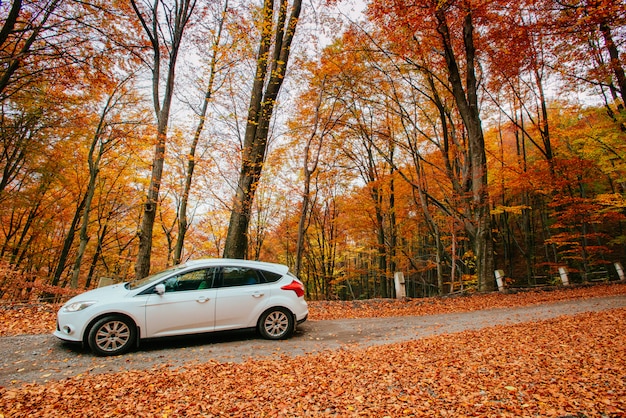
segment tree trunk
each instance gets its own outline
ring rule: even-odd
[[[387,291],[388,289],[387,264],[387,252],[385,239],[386,237],[382,204],[383,196],[382,197],[383,192],[381,187],[377,185],[368,185],[371,189],[370,193],[372,197],[375,209],[375,226],[377,239],[376,258],[376,277],[380,277],[380,296],[386,299],[389,295]]]
[[[75,211],[74,216],[71,223],[65,238],[63,247],[58,261],[51,281],[51,286],[56,286],[59,284],[61,276],[66,267],[67,261],[72,245],[73,245],[76,232],[86,200],[86,195],[81,200]]]
[[[302,266],[302,262],[304,246],[304,240],[307,229],[310,198],[310,186],[312,175],[316,172],[318,164],[323,139],[320,138],[316,153],[313,159],[311,168],[309,165],[310,149],[313,141],[318,132],[319,121],[320,117],[320,109],[323,100],[325,83],[323,82],[321,87],[314,118],[313,130],[307,141],[304,151],[303,163],[304,185],[300,217],[298,225],[298,230],[296,250],[296,256],[294,274],[299,278]]]
[[[115,102],[114,97],[118,90],[127,80],[126,78],[117,86],[109,97],[103,109],[93,137],[88,156],[89,177],[82,217],[79,237],[80,241],[78,250],[74,264],[71,278],[70,287],[74,289],[78,288],[78,280],[82,261],[89,239],[88,230],[90,215],[92,201],[95,193],[96,183],[100,168],[99,168],[102,157],[106,150],[108,141],[103,138],[104,131],[107,124],[106,120],[107,116]],[[95,151],[99,143],[97,154]]]
[[[610,67],[614,74],[617,80],[623,102],[622,107],[626,106],[626,75],[624,69],[621,64],[619,51],[613,39],[610,26],[605,23],[603,23],[599,26],[605,40],[605,44],[610,56]]]
[[[391,278],[395,277],[394,276],[397,268],[396,264],[397,238],[397,221],[396,214],[395,191],[395,178],[394,180],[395,165],[391,163],[390,179],[389,190],[390,188],[389,203],[389,248],[388,252],[389,256],[388,265],[388,270]],[[393,279],[390,279],[389,282],[391,286],[394,290]]]
[[[167,130],[159,131],[157,142],[154,153],[152,174],[144,208],[140,229],[138,232],[139,246],[135,268],[135,277],[138,279],[147,276],[150,272],[152,243],[153,231],[159,199],[159,192],[163,170]]]
[[[224,257],[233,258],[245,258],[247,254],[248,239],[247,232],[250,220],[252,206],[265,159],[270,123],[276,99],[282,85],[301,8],[301,0],[294,0],[291,9],[291,15],[287,21],[288,0],[280,0],[277,22],[274,31],[264,30],[261,37],[257,57],[257,68],[252,90],[242,153],[242,165],[231,212],[231,217],[224,250]],[[274,7],[273,0],[264,0],[262,28],[271,28],[274,21]],[[274,40],[273,53],[270,58],[272,39]]]
[[[178,212],[178,236],[174,247],[173,260],[173,265],[180,264],[182,257],[185,237],[188,230],[187,208],[191,187],[195,166],[195,154],[200,137],[205,125],[207,111],[209,102],[213,94],[213,88],[215,79],[217,72],[217,64],[219,48],[223,26],[228,7],[228,0],[225,0],[221,18],[218,24],[218,28],[215,40],[213,44],[213,49],[209,72],[209,80],[204,99],[199,116],[200,118],[194,134],[188,157],[184,188],[182,197]]]
[[[108,227],[108,218],[107,218],[98,236],[98,240],[95,251],[90,264],[90,268],[87,276],[85,285],[85,289],[90,289],[91,285],[98,261],[102,253],[104,239],[106,235]]]
[[[89,166],[90,176],[88,186],[86,193],[85,203],[83,211],[79,236],[80,240],[78,250],[73,268],[70,287],[75,290],[78,286],[78,280],[80,271],[80,267],[89,239],[88,230],[91,205],[95,191],[96,180],[98,175],[99,170],[98,165],[103,152],[103,146],[100,147],[99,153],[95,161],[93,161],[93,149],[98,139],[98,135],[96,135],[89,157]]]
[[[493,290],[495,286],[492,231],[488,189],[487,184],[487,170],[484,140],[478,106],[477,83],[474,66],[475,52],[473,38],[473,32],[472,11],[468,10],[464,20],[463,31],[463,38],[465,50],[466,76],[464,87],[458,64],[455,57],[444,8],[440,7],[435,11],[438,25],[437,29],[440,34],[448,71],[448,75],[456,105],[468,135],[469,150],[471,163],[472,199],[473,211],[471,224],[467,224],[467,230],[471,233],[476,261],[476,270],[479,291],[486,291]]]
[[[185,28],[193,12],[195,5],[195,0],[184,0],[176,3],[174,8],[164,7],[165,17],[168,21],[167,29],[170,39],[163,40],[165,28],[161,27],[159,23],[162,12],[158,8],[159,0],[155,1],[146,18],[134,0],[131,0],[131,4],[151,44],[153,53],[152,84],[153,103],[157,122],[157,132],[153,158],[151,178],[144,204],[143,216],[138,234],[139,246],[135,267],[135,277],[139,279],[148,275],[150,271],[153,230],[159,201],[159,194],[164,165],[167,139],[167,132],[170,114],[170,108],[174,92],[175,70],[177,59]],[[165,90],[161,98],[160,92],[162,59],[161,54],[163,50],[168,51],[167,74],[165,81]],[[168,41],[169,45],[162,45]]]
[[[443,250],[443,246],[441,242],[441,235],[439,231],[439,228],[435,228],[434,233],[435,242],[436,248],[436,261],[437,283],[438,295],[442,296],[445,292],[444,286],[443,271],[442,272],[443,262],[442,256]],[[452,289],[452,282],[451,284],[451,291]]]

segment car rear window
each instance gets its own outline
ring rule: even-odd
[[[283,276],[279,274],[272,272],[265,271],[261,271],[266,281],[266,282],[270,283],[275,282],[281,279]]]

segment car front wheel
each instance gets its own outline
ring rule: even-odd
[[[102,356],[110,356],[122,354],[128,351],[132,346],[136,339],[136,326],[128,319],[117,315],[115,316],[107,316],[97,321],[91,329],[88,335],[88,345],[95,354]]]
[[[259,320],[259,331],[262,336],[267,339],[276,340],[288,338],[295,331],[295,321],[291,312],[284,308],[272,308],[264,313]]]

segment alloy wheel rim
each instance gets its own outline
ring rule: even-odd
[[[269,314],[265,321],[265,328],[268,334],[274,337],[278,337],[285,333],[288,328],[289,322],[287,315],[285,313],[278,311]]]
[[[112,352],[117,350],[124,346],[129,341],[130,335],[130,329],[127,324],[121,321],[111,321],[103,325],[98,331],[96,335],[96,345],[102,350],[108,352]]]

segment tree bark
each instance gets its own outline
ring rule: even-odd
[[[493,246],[489,197],[487,185],[487,171],[485,146],[478,106],[477,83],[475,72],[475,49],[473,39],[473,30],[472,13],[469,9],[464,17],[463,32],[463,37],[466,67],[465,88],[462,81],[460,70],[453,49],[451,37],[446,18],[444,6],[437,8],[435,15],[438,23],[437,29],[441,39],[448,71],[448,75],[456,105],[468,135],[469,150],[471,163],[472,199],[473,211],[472,222],[465,227],[473,238],[474,253],[476,258],[476,269],[479,291],[485,291],[492,290],[495,286],[495,279],[493,273]]]
[[[189,226],[187,218],[187,208],[195,167],[195,154],[200,137],[205,125],[209,101],[211,100],[215,78],[217,73],[217,65],[219,48],[223,26],[228,7],[228,0],[225,0],[221,18],[219,21],[216,37],[214,42],[209,72],[209,79],[199,116],[200,118],[194,134],[188,157],[184,188],[182,197],[178,212],[178,234],[174,248],[173,259],[173,265],[180,264],[182,257],[185,237]]]
[[[617,80],[623,102],[622,107],[626,106],[626,75],[623,67],[622,67],[619,55],[619,51],[613,39],[610,26],[606,23],[600,23],[600,29],[604,38],[606,47],[609,53],[610,59],[610,66]]]
[[[60,280],[67,263],[71,248],[73,244],[78,225],[81,218],[82,211],[86,202],[86,196],[83,196],[80,201],[76,209],[71,223],[64,240],[64,244],[51,281],[51,285],[55,286],[59,285]]]
[[[153,53],[152,84],[153,103],[157,120],[157,130],[150,182],[146,196],[141,224],[138,232],[139,244],[135,267],[135,278],[142,278],[148,275],[150,271],[153,232],[159,200],[159,194],[164,166],[170,109],[174,92],[175,70],[177,59],[185,28],[195,8],[195,0],[186,0],[176,3],[175,7],[169,10],[164,6],[168,21],[167,28],[170,36],[168,48],[164,48],[162,36],[165,28],[160,27],[159,23],[161,11],[157,10],[161,0],[155,0],[153,7],[148,10],[148,17],[144,16],[135,0],[131,0],[131,4],[151,44]],[[160,93],[162,60],[161,53],[163,48],[169,52],[167,63],[167,74],[165,80],[165,90],[161,99]]]
[[[78,282],[82,260],[89,240],[88,230],[92,201],[95,194],[96,184],[100,169],[100,162],[108,146],[110,146],[112,138],[107,141],[104,137],[105,131],[107,124],[107,116],[115,104],[115,95],[128,79],[128,78],[120,82],[108,98],[100,116],[96,130],[93,136],[88,156],[89,179],[85,199],[79,235],[79,246],[73,267],[70,285],[73,289],[78,288]]]
[[[302,263],[304,248],[304,240],[309,223],[310,189],[312,176],[317,170],[323,139],[325,132],[321,133],[316,151],[312,161],[310,161],[311,146],[318,132],[320,121],[320,111],[323,101],[325,90],[325,80],[323,80],[316,105],[313,124],[313,129],[309,137],[305,146],[303,160],[304,189],[302,197],[301,210],[297,234],[296,256],[294,273],[298,278],[302,267]]]
[[[254,198],[262,171],[266,153],[270,123],[276,100],[284,79],[292,42],[295,34],[301,8],[301,0],[294,0],[291,9],[291,15],[287,21],[288,0],[281,0],[275,26],[271,26],[274,21],[274,0],[265,0],[263,8],[263,31],[258,48],[256,74],[252,89],[242,155],[242,165],[231,212],[230,221],[223,256],[229,258],[246,258],[248,243],[247,235]],[[272,39],[274,40],[273,51],[271,57]],[[265,28],[276,28],[271,31]]]
[[[108,218],[107,218],[99,233],[95,251],[91,261],[89,271],[87,276],[85,285],[85,289],[90,289],[91,285],[98,261],[102,255],[103,249],[103,243],[107,233],[108,225]]]

